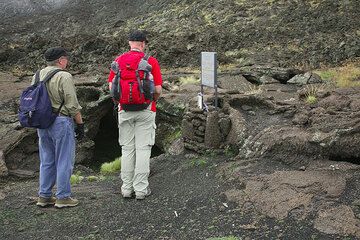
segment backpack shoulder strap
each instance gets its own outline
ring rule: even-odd
[[[45,79],[42,81],[45,83],[51,79],[55,74],[61,71],[64,71],[61,69],[56,69],[46,75]]]
[[[144,55],[143,59],[147,61],[148,61],[151,56],[151,53],[148,53]]]
[[[45,79],[43,81],[44,84],[48,81],[57,73],[64,70],[60,69],[56,69],[46,75]],[[59,114],[65,102],[64,100],[63,100],[60,106],[57,111],[57,114]]]
[[[33,85],[37,85],[39,83],[40,79],[40,70],[38,70],[35,74],[35,80]]]

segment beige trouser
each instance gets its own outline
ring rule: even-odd
[[[125,111],[123,110],[119,112],[119,143],[122,148],[121,169],[121,178],[123,182],[121,189],[123,194],[127,194],[135,191],[136,195],[142,195],[147,194],[147,188],[149,184],[148,179],[150,168],[150,163],[151,149],[155,142],[155,128],[156,130],[155,117],[156,113],[147,109],[140,111]]]

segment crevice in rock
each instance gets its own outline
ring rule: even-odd
[[[349,157],[335,156],[331,156],[330,155],[329,160],[333,161],[342,162],[346,162],[354,164],[360,165],[360,158],[358,157]]]

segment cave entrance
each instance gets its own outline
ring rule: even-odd
[[[95,142],[95,147],[94,156],[91,167],[97,170],[100,169],[101,164],[105,162],[110,162],[117,158],[121,156],[121,148],[118,143],[118,128],[114,112],[111,107],[108,111],[106,115],[101,119],[98,132],[94,140]]]
[[[347,162],[352,164],[356,164],[359,165],[360,163],[360,158],[356,157],[353,158],[340,156],[331,156],[330,155],[329,160],[339,162]]]
[[[118,131],[117,120],[111,107],[107,113],[101,120],[98,132],[95,138],[95,146],[94,157],[92,163],[90,167],[95,170],[99,170],[101,166],[104,162],[110,162],[119,157],[121,157],[121,148],[118,142]],[[164,153],[160,148],[155,145],[152,147],[151,158],[158,156]]]

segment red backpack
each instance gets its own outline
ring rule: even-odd
[[[150,56],[143,53],[128,52],[123,54],[112,63],[111,68],[116,74],[112,82],[111,94],[115,102],[120,104],[123,110],[128,111],[137,111],[147,109],[153,99],[154,87],[153,77],[151,73],[152,67],[148,62]]]

